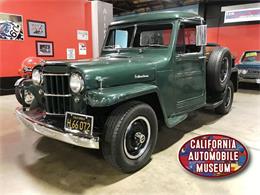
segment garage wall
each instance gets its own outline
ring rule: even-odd
[[[249,50],[260,50],[260,25],[258,24],[253,24],[249,25],[240,25],[221,27],[212,27],[208,29],[208,42],[213,42],[218,43],[221,45],[226,46],[230,49],[232,53],[236,58],[236,62],[237,64],[240,59],[241,54],[242,55],[244,51]]]
[[[237,22],[235,23],[224,23],[224,18],[225,12],[223,11],[223,7],[230,6],[238,6],[242,8],[247,6],[249,2],[250,3],[255,3],[255,1],[234,1],[230,2],[210,3],[205,4],[201,3],[200,6],[200,15],[205,18],[208,26],[208,42],[220,43],[220,45],[228,47],[236,58],[236,63],[239,61],[240,57],[245,50],[253,50],[257,49],[260,50],[260,21]]]
[[[0,12],[21,15],[23,16],[24,41],[20,41],[0,40],[0,80],[1,84],[0,86],[2,93],[8,92],[8,89],[12,88],[12,86],[18,75],[17,73],[23,59],[29,56],[36,56],[35,40],[50,41],[54,41],[54,57],[42,57],[47,60],[62,59],[66,59],[66,48],[75,48],[76,52],[76,59],[92,58],[92,41],[91,18],[91,3],[86,0],[64,0],[66,1],[50,0],[46,1],[42,0],[28,0],[24,1],[8,0],[2,0],[0,3]],[[47,38],[38,38],[28,37],[27,24],[26,20],[37,20],[46,22],[47,28]],[[77,30],[87,30],[89,37],[88,41],[77,41]],[[87,55],[78,55],[78,42],[84,42],[87,47]]]
[[[113,21],[113,5],[105,2],[99,1],[91,1],[92,15],[92,41],[93,53],[93,57],[96,58],[100,56],[101,51],[105,37],[109,24]]]

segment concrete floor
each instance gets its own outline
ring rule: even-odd
[[[177,194],[232,194],[236,195],[243,194],[259,194],[260,162],[260,91],[256,90],[249,90],[241,89],[235,96],[233,107],[231,113],[223,117],[217,116],[211,111],[204,110],[195,112],[184,122],[174,128],[170,129],[162,126],[159,136],[158,142],[155,153],[152,157],[152,161],[144,168],[140,171],[134,174],[124,174],[114,169],[102,159],[100,152],[93,150],[79,148],[41,136],[23,128],[18,122],[15,117],[14,111],[18,104],[13,95],[0,97],[1,108],[0,115],[0,194],[44,194],[131,194],[168,194],[172,193]],[[246,169],[237,175],[222,179],[208,179],[197,177],[184,170],[178,161],[178,152],[181,146],[188,140],[198,135],[206,134],[209,133],[218,133],[228,135],[237,139],[247,146],[250,153],[250,161]]]

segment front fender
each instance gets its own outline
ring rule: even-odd
[[[24,80],[27,80],[24,78],[20,78],[15,82],[14,87],[18,87]]]
[[[137,97],[151,93],[156,92],[158,95],[158,90],[157,86],[150,84],[146,84],[139,83],[135,84],[131,84],[127,85],[105,88],[101,90],[100,89],[90,90],[87,95],[88,103],[91,107],[104,107],[113,105],[123,101]]]

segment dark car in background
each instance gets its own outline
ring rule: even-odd
[[[240,62],[237,66],[239,74],[239,80],[240,82],[257,83],[259,86],[260,84],[260,50],[254,50],[250,51],[245,51],[241,58]]]

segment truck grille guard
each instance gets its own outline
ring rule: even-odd
[[[69,74],[67,73],[61,73],[57,74],[49,73],[43,73],[43,85],[45,100],[45,104],[46,114],[49,115],[61,116],[65,115],[65,112],[70,110],[71,106],[71,96],[69,86]]]

